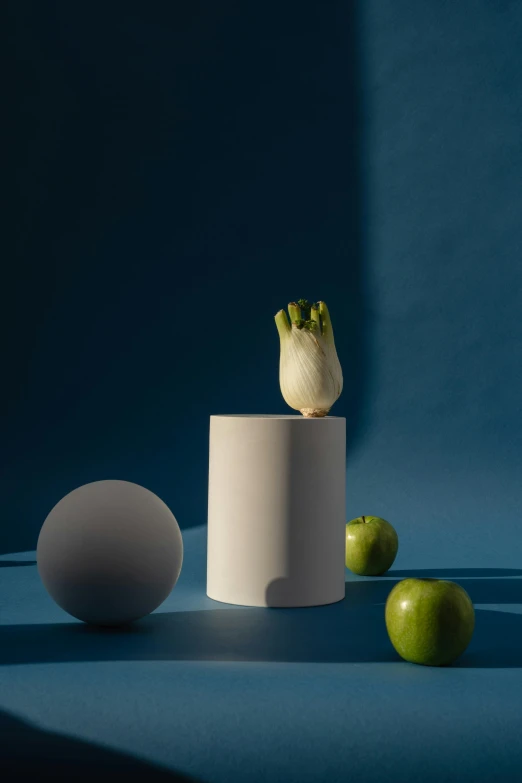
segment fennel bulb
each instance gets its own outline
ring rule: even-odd
[[[327,415],[331,407],[340,395],[343,387],[342,371],[335,347],[332,325],[328,309],[324,302],[310,304],[306,299],[288,304],[290,323],[284,310],[281,310],[274,316],[280,339],[280,360],[279,375],[281,391],[284,399],[291,408],[298,410],[306,417],[322,417]]]

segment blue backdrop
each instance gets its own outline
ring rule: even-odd
[[[63,494],[84,482],[111,476],[140,482],[160,494],[185,528],[205,522],[208,418],[212,412],[286,412],[278,387],[278,339],[272,320],[275,311],[299,295],[329,302],[346,380],[344,393],[333,412],[348,417],[349,471],[348,514],[369,513],[448,516],[458,493],[466,495],[460,513],[469,513],[478,494],[498,520],[514,512],[502,481],[518,482],[516,470],[522,451],[521,291],[522,287],[521,12],[516,3],[484,0],[454,4],[399,2],[270,4],[137,2],[94,4],[7,2],[10,87],[8,197],[5,227],[3,401],[0,546],[4,552],[33,547],[44,516]],[[425,482],[429,498],[415,508],[417,481]]]
[[[345,379],[344,393],[333,412],[347,417],[349,450],[348,514],[369,513],[451,516],[456,494],[467,497],[458,515],[469,512],[478,494],[498,520],[515,512],[502,482],[514,480],[522,452],[521,292],[522,288],[521,10],[510,2],[394,3],[269,4],[133,2],[92,4],[8,2],[12,132],[5,274],[1,546],[4,552],[33,547],[44,516],[63,494],[82,483],[104,477],[126,478],[147,485],[170,505],[183,528],[205,523],[208,416],[215,412],[286,412],[278,387],[278,339],[272,319],[276,310],[298,296],[325,299],[331,307]],[[429,497],[415,507],[418,481],[425,482]]]

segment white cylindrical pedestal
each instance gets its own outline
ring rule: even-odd
[[[218,601],[249,606],[295,607],[327,604],[342,600],[345,594],[345,419],[336,417],[310,418],[295,416],[230,415],[210,417],[210,435],[207,579],[207,596]]]

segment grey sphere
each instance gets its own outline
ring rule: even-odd
[[[44,586],[56,603],[71,615],[87,623],[98,625],[122,625],[149,614],[165,600],[172,590],[180,574],[183,557],[183,543],[180,528],[173,514],[161,499],[142,486],[122,480],[103,480],[84,485],[72,491],[56,504],[44,521],[37,543],[37,567]]]

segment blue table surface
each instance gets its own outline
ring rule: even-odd
[[[522,780],[522,569],[507,567],[517,556],[476,549],[469,558],[455,557],[464,565],[438,569],[427,550],[423,557],[405,547],[386,578],[358,578],[347,572],[346,600],[335,605],[306,609],[268,609],[237,607],[216,603],[205,596],[206,527],[184,531],[185,557],[181,578],[171,595],[157,611],[125,630],[98,630],[75,621],[53,603],[40,584],[33,551],[0,556],[0,720],[3,770],[32,771],[34,780],[52,770],[55,779],[104,778],[133,780],[264,781],[444,781]],[[460,582],[473,598],[478,619],[470,648],[453,667],[424,668],[399,660],[388,640],[384,624],[384,601],[394,582],[412,574],[437,575]]]

